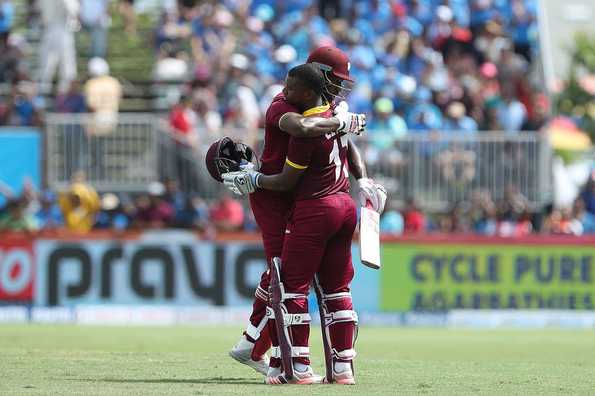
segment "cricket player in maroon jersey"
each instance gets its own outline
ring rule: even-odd
[[[260,171],[264,174],[272,174],[280,172],[283,168],[290,136],[302,137],[315,136],[326,133],[324,120],[308,118],[307,122],[286,125],[283,130],[279,124],[280,117],[289,112],[296,113],[297,109],[281,93],[275,97],[266,114],[265,129],[265,142]],[[229,354],[236,360],[249,366],[266,375],[268,364],[266,353],[271,344],[267,323],[266,306],[268,298],[268,288],[269,274],[267,270],[262,276],[260,283],[255,293],[255,299],[249,323],[243,336]],[[268,262],[274,257],[280,256],[284,238],[287,215],[293,203],[293,194],[260,190],[250,196],[250,202],[256,219],[262,232],[265,254]],[[320,47],[310,54],[308,62],[313,63],[323,71],[326,81],[324,94],[326,102],[333,106],[333,99],[337,97],[342,98],[341,93],[346,82],[353,82],[349,76],[349,62],[347,57],[340,49],[332,47]],[[358,181],[358,193],[362,202],[370,201],[374,209],[381,212],[386,198],[384,189],[367,178],[365,166],[361,156],[355,145],[349,140],[349,170]],[[217,143],[214,143],[207,155],[207,166],[212,165]],[[334,111],[345,113],[343,118],[347,119],[347,110],[343,103]]]
[[[316,274],[322,290],[325,305],[328,331],[333,354],[331,381],[343,384],[355,384],[351,363],[355,355],[353,345],[358,317],[353,309],[349,286],[354,274],[351,258],[351,241],[357,222],[356,207],[349,194],[348,149],[348,135],[341,133],[342,121],[333,116],[328,105],[321,105],[324,82],[321,72],[312,63],[295,67],[289,72],[284,91],[285,99],[306,116],[328,117],[329,124],[334,123],[335,129],[317,138],[291,138],[284,166],[278,174],[266,175],[250,169],[222,174],[225,184],[233,191],[242,195],[253,192],[257,188],[282,192],[295,190],[295,203],[288,223],[281,256],[281,279],[284,292],[282,312],[287,312],[281,320],[289,321],[291,352],[294,367],[292,383],[307,384],[318,382],[321,378],[314,374],[310,366],[308,341],[310,320],[307,298],[312,280]],[[270,384],[287,383],[279,367],[272,362],[266,381]],[[290,112],[281,117],[280,124],[286,125],[302,121],[298,112]],[[278,347],[273,336],[273,347]]]

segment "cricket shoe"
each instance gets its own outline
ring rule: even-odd
[[[305,385],[318,384],[322,382],[322,377],[315,374],[310,366],[305,366],[305,370],[301,371],[294,369],[294,375],[292,379],[288,380],[279,368],[270,368],[269,372],[265,379],[265,383],[271,385],[294,384],[301,385]]]
[[[251,356],[254,344],[246,339],[245,336],[242,336],[238,343],[232,349],[229,353],[231,357],[240,363],[244,364],[252,368],[261,374],[266,376],[268,371],[269,365],[269,358],[265,353],[260,360],[253,360]]]
[[[351,367],[340,367],[341,371],[337,372],[336,369],[336,365],[333,369],[333,382],[342,385],[355,385],[355,381],[353,373]],[[323,383],[330,383],[326,377],[323,379]]]

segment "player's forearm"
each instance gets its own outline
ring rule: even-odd
[[[318,137],[330,132],[336,131],[339,127],[340,123],[338,119],[334,117],[330,118],[314,117],[304,117],[301,121],[305,135],[304,137]]]
[[[354,176],[356,180],[363,178],[367,178],[367,172],[363,157],[361,153],[355,144],[349,139],[348,146],[348,161],[350,173]]]
[[[281,119],[279,123],[280,129],[286,132],[293,137],[302,138],[307,138],[318,137],[330,132],[335,131],[340,127],[340,123],[338,119],[334,117],[330,118],[318,117],[305,117],[296,113],[286,113]]]
[[[261,175],[258,180],[258,186],[263,189],[277,191],[290,191],[295,187],[296,181],[293,181],[288,178],[283,176],[283,174],[277,174],[275,175]]]

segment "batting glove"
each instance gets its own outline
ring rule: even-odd
[[[365,207],[369,204],[373,210],[381,214],[384,210],[387,197],[387,193],[385,188],[382,185],[374,183],[372,179],[366,178],[357,179],[358,187],[358,200],[361,206]]]
[[[366,118],[365,114],[359,114],[353,113],[346,111],[338,111],[334,116],[339,120],[340,124],[338,132],[352,133],[357,135],[361,135],[365,129],[366,123]]]
[[[347,102],[345,101],[340,101],[335,107],[333,113],[335,115],[339,114],[340,113],[348,112],[349,110],[349,106]]]
[[[242,170],[240,171],[230,172],[222,174],[223,181],[225,186],[230,190],[237,195],[244,196],[253,193],[259,186],[258,180],[262,174],[252,170]]]

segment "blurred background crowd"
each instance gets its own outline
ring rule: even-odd
[[[198,143],[212,140],[225,127],[248,130],[248,141],[257,139],[256,132],[271,98],[279,92],[288,68],[305,60],[310,49],[325,45],[335,45],[346,51],[352,60],[351,73],[357,82],[348,99],[351,109],[371,115],[370,131],[379,131],[372,138],[376,146],[385,147],[406,134],[430,130],[474,132],[504,130],[515,134],[520,130],[538,130],[544,125],[549,105],[538,73],[533,73],[537,51],[536,0],[376,0],[372,1],[290,0],[164,1],[147,37],[139,38],[133,9],[127,0],[114,4],[108,0],[33,0],[27,2],[28,36],[40,31],[36,76],[27,57],[27,35],[11,33],[15,0],[3,0],[0,25],[2,60],[0,67],[0,81],[11,85],[11,92],[0,103],[0,125],[40,125],[43,111],[78,112],[96,109],[80,78],[109,74],[109,66],[84,69],[79,63],[91,58],[108,59],[110,44],[108,33],[113,13],[123,14],[124,39],[143,45],[152,44],[151,77],[152,82],[174,82],[172,89],[163,91],[172,107],[171,124],[177,133],[194,136],[188,140]],[[76,55],[80,37],[86,37],[85,58]]]
[[[540,131],[550,119],[550,103],[544,89],[538,55],[537,0],[186,0],[0,0],[0,125],[43,127],[45,113],[95,113],[98,119],[93,133],[106,133],[117,122],[118,112],[136,110],[163,113],[164,130],[180,144],[180,148],[201,154],[210,143],[224,134],[258,147],[264,113],[272,98],[281,90],[286,71],[305,60],[310,50],[322,45],[337,45],[349,55],[355,84],[347,99],[352,111],[369,114],[367,143],[364,147],[367,161],[374,165],[383,149],[397,153],[400,140],[427,131],[466,136],[499,130],[516,135],[524,131]],[[155,183],[139,194],[97,193],[81,173],[76,173],[68,191],[39,192],[25,186],[21,195],[8,192],[0,223],[2,229],[40,229],[63,227],[84,232],[96,228],[124,229],[154,227],[196,228],[207,233],[217,230],[257,230],[249,209],[229,195],[212,202],[183,190],[175,177]],[[594,232],[595,172],[573,205],[564,208],[532,208],[514,183],[507,187],[502,199],[493,197],[490,192],[478,189],[445,212],[422,211],[418,197],[412,196],[400,205],[389,204],[381,222],[384,233],[456,232],[511,236],[535,233],[578,234]],[[139,91],[148,84],[151,100],[137,107]],[[27,30],[14,29],[19,8]],[[453,158],[439,157],[436,164],[446,170]],[[472,162],[463,156],[458,162]]]
[[[189,229],[201,232],[205,238],[212,238],[219,232],[257,232],[258,228],[250,210],[245,208],[245,204],[225,191],[219,200],[209,202],[181,191],[176,180],[170,179],[149,184],[147,192],[133,195],[108,193],[99,195],[91,185],[86,182],[84,173],[76,173],[68,189],[59,193],[48,191],[37,191],[27,182],[19,195],[4,186],[1,192],[8,199],[0,211],[0,231],[19,231],[32,232],[54,230],[67,230],[79,233],[86,233],[94,229],[118,231],[170,228]],[[570,209],[557,209],[551,206],[538,213],[530,211],[527,199],[512,186],[508,187],[503,200],[494,201],[488,191],[476,191],[470,200],[457,204],[447,213],[426,213],[420,209],[414,198],[408,199],[404,207],[398,208],[389,203],[381,219],[380,230],[386,236],[392,236],[431,233],[458,233],[508,237],[520,237],[532,234],[553,234],[576,235],[595,234],[595,170],[589,181]]]

